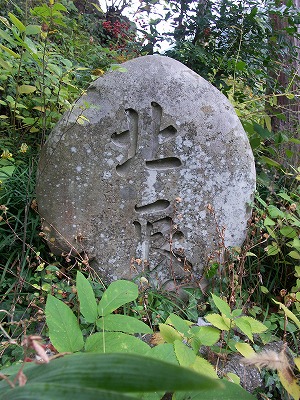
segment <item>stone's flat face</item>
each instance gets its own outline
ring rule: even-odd
[[[123,63],[126,72],[113,71],[96,80],[74,106],[71,112],[65,114],[50,136],[42,152],[39,167],[37,194],[40,213],[44,220],[44,231],[56,252],[69,251],[86,252],[104,279],[110,281],[119,278],[132,278],[140,274],[145,275],[157,285],[167,285],[168,281],[192,283],[200,279],[208,258],[219,246],[221,239],[216,231],[224,229],[225,246],[240,246],[244,240],[247,220],[251,213],[250,205],[255,188],[255,172],[253,156],[245,132],[229,101],[213,86],[179,62],[164,56],[145,56]],[[208,209],[208,204],[213,207],[214,213]]]

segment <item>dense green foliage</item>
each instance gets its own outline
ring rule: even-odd
[[[299,369],[300,269],[300,182],[299,149],[299,62],[297,55],[299,12],[293,1],[275,1],[253,2],[169,0],[154,14],[160,2],[146,0],[138,6],[132,21],[121,14],[127,6],[114,4],[104,13],[89,3],[89,13],[79,12],[72,0],[27,0],[18,4],[10,0],[0,0],[0,289],[1,367],[7,367],[22,360],[32,360],[32,354],[40,349],[31,335],[39,333],[50,338],[57,351],[86,352],[124,351],[145,354],[151,348],[136,336],[151,334],[158,340],[151,355],[199,371],[205,367],[215,379],[213,366],[197,353],[201,346],[208,347],[213,359],[220,360],[238,352],[247,357],[273,340],[281,339],[293,350],[295,362]],[[167,40],[170,44],[166,54],[179,60],[207,79],[227,96],[234,105],[247,133],[255,156],[257,171],[257,192],[247,238],[242,248],[226,248],[220,231],[220,250],[227,255],[221,261],[217,253],[207,261],[205,274],[209,281],[207,294],[198,289],[185,290],[185,301],[179,300],[177,294],[161,292],[141,281],[138,288],[134,283],[121,281],[107,288],[85,258],[58,257],[51,254],[40,232],[40,220],[35,199],[35,172],[40,149],[52,128],[61,116],[84,91],[91,82],[114,65],[136,56],[157,51]],[[281,399],[289,399],[286,388],[295,399],[299,390],[294,376],[288,385],[282,370],[278,370],[279,378],[266,374],[265,396]],[[6,398],[31,398],[34,391],[47,388],[46,380],[41,379],[23,391],[19,386]],[[225,384],[228,395],[245,396],[240,387]],[[206,318],[213,326],[193,326],[199,318]],[[204,397],[222,398],[219,392],[207,390]],[[293,121],[284,129],[278,129],[278,121]],[[282,105],[282,98],[293,102],[293,109]],[[160,386],[160,390],[176,390],[176,386]],[[39,376],[39,368],[33,367],[31,377]],[[182,395],[177,393],[175,399],[183,399],[192,394]],[[131,398],[132,392],[124,391],[124,398]],[[147,394],[144,399],[160,399]],[[21,372],[17,382],[23,383]],[[139,386],[140,392],[148,390]]]

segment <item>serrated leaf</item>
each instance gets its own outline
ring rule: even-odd
[[[188,347],[180,340],[175,340],[173,344],[176,357],[180,366],[188,367],[195,362],[196,356],[196,355],[192,350],[192,349]]]
[[[119,281],[112,282],[105,291],[99,303],[98,308],[98,314],[101,316],[105,316],[111,313],[115,310],[129,302],[135,300],[138,296],[138,286],[134,283],[129,281],[123,280],[117,280]]]
[[[102,330],[111,331],[116,331],[134,334],[135,333],[145,334],[149,334],[153,333],[150,327],[141,321],[133,317],[119,314],[111,314],[97,320],[97,327]]]
[[[146,343],[134,336],[129,335],[121,332],[98,332],[93,334],[87,338],[85,347],[85,351],[89,352],[98,353],[134,353],[143,355],[150,351],[150,347]]]
[[[198,332],[196,333],[196,337],[200,340],[201,344],[205,346],[211,346],[213,345],[219,340],[220,336],[220,331],[217,329],[213,327],[207,326],[204,326],[200,327]]]
[[[209,322],[216,327],[221,330],[229,331],[230,329],[230,319],[222,316],[218,314],[210,314],[204,317]]]
[[[183,319],[176,315],[172,313],[171,313],[168,318],[167,317],[166,324],[168,324],[173,325],[176,330],[186,336],[187,336],[190,328],[191,323],[188,321],[183,320]]]
[[[80,271],[77,271],[76,281],[76,285],[80,306],[80,311],[83,316],[88,323],[95,323],[98,315],[97,302],[91,285],[89,282]]]
[[[242,317],[235,320],[236,327],[237,326],[253,343],[253,336],[251,326],[248,321]]]
[[[60,352],[73,352],[80,351],[84,346],[83,336],[76,317],[67,305],[53,296],[49,294],[47,298],[46,306],[45,308],[46,320],[49,330],[49,337],[54,347]]]
[[[173,364],[178,365],[178,361],[175,354],[174,347],[172,343],[164,343],[153,347],[149,353],[147,353],[147,356],[155,358],[163,361],[167,360],[168,362]]]
[[[239,342],[235,344],[235,348],[244,356],[242,357],[249,358],[257,353],[254,351],[250,344],[246,343],[243,343]]]
[[[190,367],[195,371],[201,373],[210,378],[213,378],[218,379],[218,376],[216,372],[214,367],[205,359],[199,356],[196,356],[196,358],[194,362]]]
[[[159,324],[159,330],[162,337],[167,343],[172,343],[176,340],[182,340],[182,336],[172,327],[166,324]]]
[[[266,331],[268,329],[264,324],[257,320],[251,317],[247,316],[244,316],[239,319],[242,319],[248,322],[251,327],[252,334],[253,333],[262,333]]]
[[[233,383],[237,385],[241,384],[240,383],[240,377],[237,375],[231,372],[227,372],[225,377],[228,381]]]
[[[231,311],[230,307],[227,303],[227,302],[223,300],[219,297],[213,294],[212,293],[212,298],[216,306],[220,312],[220,313],[225,315],[226,317],[230,318],[231,314]]]

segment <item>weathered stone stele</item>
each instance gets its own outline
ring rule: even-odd
[[[106,281],[145,275],[155,285],[167,285],[169,281],[183,284],[200,281],[204,266],[222,241],[220,232],[224,229],[225,246],[240,246],[245,238],[246,225],[251,209],[250,205],[255,188],[255,170],[253,157],[247,137],[233,108],[225,96],[201,77],[179,62],[167,57],[155,55],[141,57],[124,63],[121,70],[112,71],[97,79],[56,126],[43,149],[39,165],[37,192],[39,211],[44,220],[44,231],[55,252],[85,252]]]

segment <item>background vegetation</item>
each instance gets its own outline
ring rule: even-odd
[[[77,351],[93,352],[124,351],[124,346],[132,352],[144,354],[146,345],[133,335],[160,333],[156,354],[160,353],[165,361],[174,361],[197,372],[209,369],[211,378],[217,378],[197,351],[206,347],[206,357],[220,372],[228,359],[237,353],[248,356],[264,348],[267,343],[282,340],[284,350],[288,345],[294,360],[286,362],[281,352],[276,353],[283,368],[276,366],[277,374],[265,371],[263,388],[258,390],[260,398],[300,398],[296,370],[290,375],[285,374],[299,364],[300,265],[299,158],[300,131],[299,68],[299,0],[251,1],[168,0],[163,3],[153,0],[141,1],[135,8],[125,1],[108,3],[105,11],[91,1],[77,0],[27,0],[21,3],[10,0],[0,0],[0,182],[0,327],[2,336],[0,348],[2,369],[33,358],[32,353],[42,354],[33,335],[49,336],[55,347],[54,352]],[[247,239],[242,248],[224,249],[227,253],[226,261],[207,260],[205,273],[211,282],[205,294],[200,289],[186,290],[186,302],[178,301],[176,294],[159,292],[142,281],[133,290],[135,294],[116,303],[114,308],[103,314],[100,306],[111,293],[83,258],[73,259],[68,256],[57,257],[50,253],[40,231],[40,220],[35,199],[35,175],[39,152],[52,128],[61,116],[84,91],[93,80],[115,65],[132,58],[158,51],[179,60],[208,80],[226,95],[234,105],[247,133],[255,156],[257,172],[257,192]],[[164,392],[180,390],[176,387],[158,385],[156,389],[138,388],[139,392],[159,391],[140,398],[161,398]],[[65,328],[62,320],[54,320],[56,307],[67,315]],[[229,398],[246,397],[235,389],[226,386]],[[120,327],[111,315],[132,317]],[[265,362],[255,360],[262,367],[274,367],[267,353]],[[221,393],[205,392],[205,398],[221,398]],[[109,331],[100,323],[104,316],[112,324]],[[87,306],[81,297],[83,285],[90,301]],[[204,317],[212,330],[206,332],[200,326]],[[75,334],[67,337],[68,345],[61,340],[70,330]],[[174,398],[187,398],[190,394],[176,394]],[[92,316],[86,314],[85,308],[95,310]],[[124,292],[126,283],[120,283],[119,291]],[[53,329],[53,324],[61,329],[57,335]],[[19,371],[17,382],[22,385],[22,376]],[[33,386],[26,390],[32,398]],[[46,380],[38,382],[45,390]],[[34,370],[28,376],[40,375]],[[230,377],[236,384],[238,377]],[[12,400],[13,393],[6,394]]]

